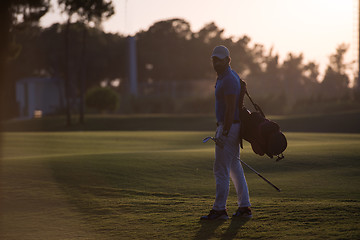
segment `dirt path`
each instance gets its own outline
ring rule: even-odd
[[[1,161],[0,182],[1,191],[0,192],[0,239],[5,240],[21,239],[25,240],[32,239],[49,239],[53,240],[60,239],[101,239],[101,236],[95,234],[86,223],[81,218],[79,214],[66,200],[66,198],[55,182],[52,176],[51,171],[42,161],[33,159],[10,159]]]

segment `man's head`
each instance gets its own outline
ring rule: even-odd
[[[226,70],[230,63],[231,59],[229,50],[224,46],[220,45],[220,46],[215,47],[213,51],[211,56],[214,69],[217,73],[218,75],[222,73]]]

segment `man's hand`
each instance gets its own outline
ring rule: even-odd
[[[223,149],[225,144],[225,140],[226,136],[222,135],[221,135],[217,138],[215,138],[215,142],[217,146],[218,146],[222,149]]]

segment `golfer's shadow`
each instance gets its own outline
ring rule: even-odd
[[[250,219],[251,218],[242,218],[238,219],[232,219],[230,226],[228,227],[226,231],[221,237],[221,239],[226,240],[230,240],[235,238],[240,228],[246,224]]]
[[[217,228],[226,222],[225,220],[220,220],[208,221],[204,220],[206,221],[200,221],[201,227],[197,233],[194,238],[194,240],[196,240],[201,239],[199,240],[208,239],[214,237],[214,234]],[[230,224],[225,233],[222,234],[220,239],[229,240],[234,239],[236,236],[239,230],[242,226],[246,224],[246,222],[250,220],[248,219],[233,219]]]

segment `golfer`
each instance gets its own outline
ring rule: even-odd
[[[236,72],[231,69],[230,64],[231,60],[229,50],[224,46],[218,46],[214,48],[211,56],[214,69],[217,74],[217,79],[215,89],[215,110],[217,122],[217,128],[215,136],[217,139],[215,150],[215,160],[213,169],[216,182],[216,197],[212,209],[208,215],[200,217],[204,220],[228,219],[226,204],[230,186],[230,179],[231,177],[237,193],[238,208],[232,217],[242,217],[251,218],[252,216],[248,189],[242,166],[237,157],[239,157],[239,133],[240,127],[239,110],[240,78]]]

